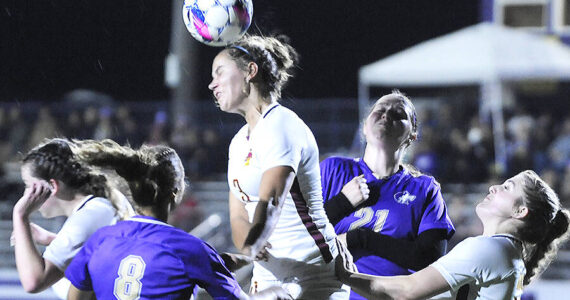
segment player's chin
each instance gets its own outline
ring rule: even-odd
[[[476,205],[475,210],[476,215],[480,218],[485,216],[486,215],[485,211],[487,210],[486,207],[485,203],[481,202]]]
[[[218,106],[219,109],[224,112],[231,113],[231,112],[228,107],[229,106],[222,104],[224,103],[217,102],[219,103]]]
[[[218,102],[218,108],[222,111],[228,113],[234,113],[235,111],[229,103],[229,102],[222,100],[224,99],[219,99]]]

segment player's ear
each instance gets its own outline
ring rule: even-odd
[[[411,133],[409,137],[409,141],[410,143],[416,140],[417,140],[417,133]]]
[[[248,82],[255,78],[258,73],[258,65],[254,62],[249,62],[247,68],[247,72],[246,81]]]
[[[59,181],[54,179],[50,179],[48,182],[49,185],[51,190],[52,190],[52,194],[54,194],[59,190],[60,186],[60,185]]]
[[[528,208],[525,206],[522,205],[518,207],[513,211],[513,217],[517,219],[521,219],[528,215]]]

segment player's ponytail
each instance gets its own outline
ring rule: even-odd
[[[524,280],[524,285],[529,284],[533,279],[544,271],[555,257],[560,246],[568,237],[568,231],[570,214],[567,210],[563,209],[559,210],[546,233],[543,240],[527,250],[529,252],[527,261],[525,261],[525,266],[527,270]]]
[[[159,219],[165,219],[168,212],[166,208],[180,201],[184,188],[184,172],[181,161],[173,149],[165,146],[142,146],[138,151],[126,146],[122,146],[111,140],[97,141],[87,140],[85,141],[76,141],[81,159],[93,165],[113,170],[126,181],[135,209],[151,208]]]
[[[137,152],[142,156],[147,157],[148,160],[153,162],[147,174],[147,178],[157,184],[157,192],[156,196],[161,202],[170,204],[172,208],[181,201],[185,188],[185,174],[181,159],[173,149],[166,146],[159,145],[157,146],[142,146]]]
[[[528,284],[537,276],[541,274],[556,256],[559,246],[569,237],[569,230],[570,214],[567,210],[560,207],[559,199],[555,192],[534,172],[528,170],[523,172],[525,182],[524,187],[525,196],[522,205],[528,209],[528,213],[523,220],[524,225],[518,230],[517,234],[523,243],[523,260],[527,271],[523,281],[524,285]]]

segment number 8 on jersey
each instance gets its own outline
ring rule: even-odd
[[[140,298],[142,287],[141,279],[143,278],[146,265],[142,257],[134,255],[130,255],[123,259],[122,259],[117,273],[119,277],[115,279],[114,288],[114,295],[121,300],[135,300]]]

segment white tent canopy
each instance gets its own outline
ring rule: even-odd
[[[359,73],[359,80],[361,84],[372,86],[376,85],[383,86],[440,86],[474,84],[497,79],[506,80],[559,78],[570,79],[570,48],[555,40],[522,31],[488,23],[481,23],[419,44],[383,59],[360,68]]]
[[[359,103],[360,117],[364,119],[369,100],[369,87],[374,86],[404,87],[408,86],[421,87],[428,87],[481,84],[481,104],[492,112],[495,141],[496,162],[503,165],[506,161],[504,142],[502,112],[503,82],[536,79],[570,80],[570,48],[556,40],[522,31],[488,23],[480,23],[419,44],[383,59],[360,68],[359,73]]]

